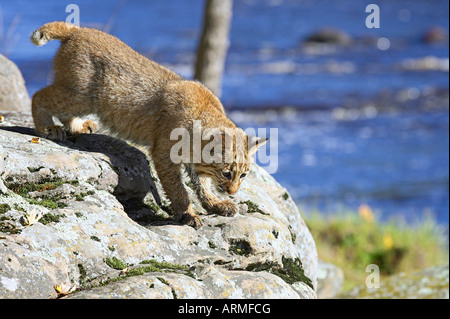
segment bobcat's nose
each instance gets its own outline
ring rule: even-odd
[[[228,187],[227,190],[228,194],[232,195],[236,194],[236,193],[238,189],[237,187]]]

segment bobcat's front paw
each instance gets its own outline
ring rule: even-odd
[[[98,132],[98,125],[94,122],[90,120],[86,120],[82,125],[82,127],[79,133],[90,134],[95,133],[97,130]]]
[[[229,200],[224,200],[214,204],[212,208],[212,212],[219,215],[230,217],[234,216],[238,212],[238,208],[237,204]]]
[[[58,126],[54,125],[56,126],[49,126],[45,128],[42,134],[41,134],[43,138],[46,138],[55,141],[62,141],[66,140],[67,135],[63,127],[62,126]]]
[[[203,225],[201,218],[198,215],[194,213],[189,211],[184,211],[186,212],[179,212],[175,214],[175,220],[178,222],[182,223],[182,224],[190,226],[197,230],[198,229]]]

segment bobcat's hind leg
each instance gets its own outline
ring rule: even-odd
[[[61,141],[65,139],[66,135],[62,127],[55,125],[52,116],[57,113],[57,108],[61,99],[61,98],[53,86],[49,86],[37,92],[33,95],[32,104],[32,114],[36,131],[40,136],[54,140]]]
[[[68,118],[69,108],[71,104],[70,99],[63,89],[62,90],[52,85],[44,88],[34,94],[32,100],[32,113],[36,132],[42,137],[57,141],[62,141],[66,139],[66,133],[63,127],[55,124],[52,117],[55,116],[59,118]]]
[[[66,139],[66,130],[73,134],[86,133],[94,133],[98,128],[97,124],[89,120],[83,121],[73,115],[83,113],[84,108],[82,103],[64,89],[54,85],[50,85],[34,94],[32,101],[32,113],[36,130],[38,134],[45,138],[57,141],[62,141]],[[51,116],[56,116],[65,126],[56,126]]]

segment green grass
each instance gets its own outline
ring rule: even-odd
[[[344,291],[358,285],[363,285],[367,276],[366,267],[370,264],[375,264],[379,266],[381,276],[387,276],[401,272],[408,272],[415,271],[441,264],[447,264],[449,256],[448,247],[448,238],[443,227],[439,226],[431,216],[427,216],[422,220],[410,225],[400,220],[392,220],[385,222],[380,222],[378,217],[366,206],[361,206],[358,211],[349,211],[331,215],[324,215],[317,212],[306,215],[305,220],[315,240],[320,260],[337,265],[344,271]]]

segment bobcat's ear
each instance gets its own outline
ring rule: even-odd
[[[268,141],[268,138],[262,137],[247,136],[248,148],[249,155],[251,155],[255,154],[258,148],[263,145]]]

